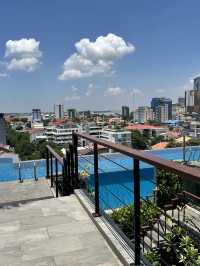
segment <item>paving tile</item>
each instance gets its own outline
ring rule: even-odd
[[[19,263],[21,262],[22,254],[22,252],[20,246],[14,246],[10,247],[7,247],[3,249],[0,250],[0,266],[2,266],[9,265],[9,264],[18,262]]]
[[[20,228],[20,222],[18,221],[12,221],[14,222],[2,223],[0,225],[0,235],[3,233],[15,232],[19,230]]]
[[[74,222],[74,221],[71,223],[60,224],[59,226],[55,225],[51,226],[47,228],[49,236],[50,237],[57,237],[65,235],[70,236],[80,236],[80,235],[85,233],[96,232],[97,230],[94,224],[89,221],[78,221]]]
[[[11,263],[6,264],[3,266],[56,266],[55,261],[53,257],[46,257],[44,258],[36,259],[28,261],[23,262],[23,261]]]
[[[82,207],[75,195],[66,197],[49,199],[19,204],[15,207],[11,206],[0,209],[0,266],[66,266],[80,265],[83,266],[116,266],[120,264],[112,252],[108,247],[104,239]]]
[[[70,266],[90,266],[103,265],[118,266],[120,265],[112,254],[110,250],[105,246],[100,249],[97,250],[96,248],[91,245],[91,246],[87,248],[58,256],[55,256],[55,261],[57,266],[68,266],[69,260],[70,262]]]
[[[50,217],[46,216],[45,218],[44,216],[40,217],[26,217],[22,222],[21,220],[22,226],[22,227],[24,230],[29,229],[44,227],[47,227],[52,225],[56,225],[73,222],[74,220],[72,217],[60,215],[61,216],[54,215]]]
[[[69,253],[83,248],[82,244],[80,242],[78,237],[69,237],[71,236],[65,237],[66,236],[62,237],[53,238],[43,241],[38,242],[40,243],[35,243],[22,245],[22,251],[23,253],[22,260],[26,261],[49,256],[50,254],[54,256],[65,253]]]

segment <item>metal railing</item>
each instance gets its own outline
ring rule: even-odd
[[[14,166],[16,170],[16,176],[21,184],[24,180],[32,178],[36,181],[38,181],[39,177],[44,177],[44,175],[42,175],[43,171],[44,168],[45,170],[45,166],[46,160],[44,159],[38,159],[40,160],[36,160],[20,161],[14,164]],[[39,170],[42,169],[42,171]]]
[[[73,143],[71,147],[71,159],[73,159],[72,174],[77,186],[79,173],[82,167],[79,163],[78,152],[78,138],[87,140],[89,142],[93,143],[93,162],[88,162],[92,163],[94,172],[93,176],[94,180],[93,186],[89,193],[94,196],[95,210],[94,216],[99,216],[103,214],[108,214],[100,206],[101,197],[100,193],[99,170],[99,157],[102,156],[98,154],[98,145],[100,145],[113,150],[127,156],[132,159],[132,174],[133,186],[132,190],[133,198],[133,209],[134,213],[133,218],[133,239],[130,241],[135,245],[133,245],[135,253],[135,265],[140,265],[141,261],[141,247],[145,246],[144,240],[148,235],[148,239],[151,239],[151,247],[153,240],[152,231],[157,232],[156,246],[160,245],[160,235],[164,235],[167,230],[166,220],[169,219],[169,212],[172,208],[171,220],[178,225],[184,222],[185,217],[184,208],[182,214],[182,221],[180,218],[180,209],[177,207],[177,214],[174,213],[177,206],[175,198],[174,201],[169,207],[169,211],[166,206],[166,210],[162,211],[162,218],[157,218],[155,223],[151,227],[148,234],[142,237],[141,212],[141,189],[140,185],[141,181],[141,161],[158,169],[161,169],[180,176],[183,180],[187,180],[200,183],[200,173],[199,169],[186,166],[179,163],[163,159],[160,158],[146,152],[133,149],[119,144],[115,144],[104,140],[98,139],[87,134],[79,133],[73,133]],[[159,186],[156,179],[156,183],[155,187]],[[109,211],[113,212],[110,207]],[[112,192],[106,191],[111,194]],[[113,197],[117,198],[114,194]],[[121,200],[119,196],[118,200]]]
[[[50,179],[51,187],[55,187],[56,193],[56,197],[60,196],[70,195],[73,191],[74,186],[73,181],[73,171],[74,167],[73,164],[74,162],[73,155],[72,151],[66,151],[66,152],[65,156],[61,157],[58,153],[57,154],[51,146],[47,145],[46,148],[46,179]],[[60,167],[60,171],[59,173],[59,169]]]

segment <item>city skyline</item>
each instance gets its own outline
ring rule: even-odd
[[[190,80],[200,72],[200,66],[198,58],[199,49],[198,45],[200,37],[196,33],[200,25],[198,10],[200,3],[196,1],[173,1],[173,3],[146,1],[133,2],[128,0],[125,6],[123,2],[109,1],[93,2],[88,0],[83,3],[61,1],[51,4],[45,0],[41,3],[22,1],[11,5],[11,1],[5,1],[1,4],[0,17],[1,32],[0,41],[0,84],[1,88],[0,107],[0,112],[26,112],[35,107],[40,108],[44,111],[50,111],[55,103],[64,104],[67,109],[73,107],[80,110],[95,109],[101,110],[106,109],[119,110],[122,105],[126,105],[135,107],[149,105],[151,97],[171,97],[174,101],[180,96],[184,96],[184,91],[193,88]],[[11,22],[6,24],[8,16]]]

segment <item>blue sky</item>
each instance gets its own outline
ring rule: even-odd
[[[45,0],[21,0],[17,1],[7,0],[2,0],[0,11],[0,112],[19,112],[30,111],[34,107],[38,107],[45,111],[53,110],[53,103],[63,103],[65,108],[74,107],[80,109],[120,109],[122,105],[136,106],[149,104],[151,97],[158,96],[165,96],[170,97],[175,101],[178,96],[184,95],[184,90],[192,87],[190,80],[200,72],[200,18],[199,14],[200,6],[200,0],[137,0],[116,1],[78,0],[57,0],[53,1]]]

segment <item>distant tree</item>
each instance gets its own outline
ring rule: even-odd
[[[200,145],[200,139],[194,138],[191,139],[187,141],[187,145],[192,146],[196,146]]]
[[[22,118],[20,119],[23,123],[27,123],[28,121],[28,119],[26,118]]]
[[[23,127],[19,125],[16,127],[16,130],[23,130]]]
[[[151,145],[154,145],[161,142],[165,141],[165,140],[164,136],[160,135],[159,136],[153,137],[151,140]]]
[[[148,139],[141,134],[140,131],[136,130],[134,130],[133,132],[132,130],[131,136],[132,148],[144,150],[144,149],[148,149],[149,147]]]

